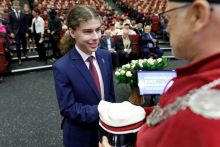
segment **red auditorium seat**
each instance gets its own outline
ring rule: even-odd
[[[156,16],[155,15],[152,19],[152,31],[155,32],[160,31],[161,30],[160,21],[158,17]]]
[[[0,38],[0,72],[7,71],[7,67],[8,63],[6,60],[5,55],[5,42],[3,38]]]

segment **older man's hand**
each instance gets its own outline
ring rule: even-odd
[[[155,46],[157,41],[156,39],[152,39],[152,41],[154,44]]]
[[[112,48],[108,50],[112,53],[114,53],[114,49],[113,50]]]
[[[108,141],[107,137],[103,136],[102,141],[102,143],[99,142],[99,147],[112,147],[108,142]]]

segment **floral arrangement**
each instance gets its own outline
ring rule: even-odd
[[[126,64],[119,68],[115,73],[116,77],[115,79],[119,85],[120,84],[124,83],[127,84],[138,87],[137,71],[140,70],[150,71],[153,70],[162,70],[166,67],[168,66],[169,59],[165,58],[160,59],[162,58],[155,59],[149,58],[151,59],[146,59],[132,60],[131,63]]]

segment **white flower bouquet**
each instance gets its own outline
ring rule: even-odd
[[[146,59],[132,60],[131,63],[126,64],[121,67],[118,68],[120,69],[115,72],[116,77],[115,79],[119,85],[123,83],[138,87],[137,72],[139,70],[143,70],[147,71],[156,70],[162,70],[166,67],[168,66],[169,59],[165,58],[152,59],[150,58],[151,59]]]

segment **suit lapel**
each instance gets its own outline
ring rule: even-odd
[[[75,46],[71,51],[71,55],[74,62],[73,63],[75,66],[79,71],[85,79],[92,89],[96,95],[97,97],[97,99],[101,100],[101,99],[98,89],[92,76],[90,72],[82,58],[75,48]]]
[[[108,93],[109,95],[108,90],[108,77],[107,73],[108,75],[106,67],[106,61],[105,61],[103,56],[102,56],[98,50],[96,52],[96,56],[101,72],[104,86],[104,90],[105,100],[109,100],[107,99],[108,97]]]
[[[107,37],[105,37],[105,41],[106,45],[108,45],[107,41]]]

